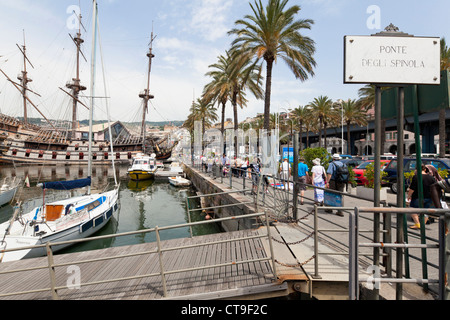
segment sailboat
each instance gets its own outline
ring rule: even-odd
[[[49,203],[44,202],[42,206],[35,208],[26,214],[19,214],[19,208],[16,209],[11,220],[0,225],[0,262],[5,262],[46,255],[45,247],[29,247],[43,245],[49,242],[55,242],[68,241],[87,237],[97,232],[106,225],[118,208],[119,187],[116,182],[114,190],[95,194],[91,194],[92,152],[92,122],[94,105],[95,53],[97,25],[98,21],[96,0],[94,0],[93,29],[93,46],[91,68],[91,91],[90,122],[88,177],[84,179],[43,183],[38,185],[42,187],[44,191],[49,189],[58,190],[72,190],[82,188],[87,188],[87,194]],[[55,252],[70,245],[69,243],[52,247]],[[28,248],[22,250],[23,246]]]

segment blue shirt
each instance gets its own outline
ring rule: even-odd
[[[299,162],[298,167],[298,175],[299,177],[306,176],[306,172],[308,172],[308,166],[305,164],[301,162]]]
[[[342,167],[344,164],[340,161],[334,160],[334,161],[330,163],[329,168],[328,166],[327,174],[331,174],[332,175],[330,180],[335,180],[336,178],[336,173],[337,167]]]

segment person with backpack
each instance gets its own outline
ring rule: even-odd
[[[341,158],[339,154],[334,154],[332,157],[333,161],[329,164],[327,172],[327,188],[333,190],[343,192],[345,187],[348,182],[349,177],[349,173],[348,168],[343,162],[339,161]],[[343,216],[343,212],[339,209],[336,214],[339,216]],[[326,212],[331,213],[333,210],[326,210]]]

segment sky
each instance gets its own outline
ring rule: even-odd
[[[200,98],[203,88],[211,79],[204,75],[209,71],[209,66],[217,62],[217,58],[228,50],[233,39],[228,33],[235,25],[235,21],[251,13],[250,2],[243,0],[98,0],[100,44],[96,52],[96,98],[95,119],[105,120],[107,107],[112,121],[141,121],[142,105],[139,93],[147,87],[148,60],[147,56],[152,29],[154,35],[150,93],[156,97],[151,101],[147,121],[185,121],[193,100]],[[358,99],[358,90],[362,85],[343,83],[343,39],[345,35],[369,35],[379,32],[392,23],[402,31],[417,36],[447,37],[450,44],[450,21],[448,17],[448,0],[419,1],[414,0],[290,0],[287,6],[298,5],[302,8],[296,18],[315,20],[311,30],[304,30],[303,34],[313,39],[316,45],[314,76],[303,82],[297,80],[281,59],[274,65],[271,112],[281,112],[308,104],[316,97],[323,95],[335,100]],[[71,119],[71,98],[61,90],[75,75],[75,47],[69,35],[77,32],[74,12],[81,12],[83,25],[82,36],[85,41],[81,49],[87,60],[81,59],[81,82],[88,88],[82,101],[89,102],[92,19],[92,0],[0,0],[0,68],[14,81],[23,68],[23,58],[17,46],[26,43],[27,55],[32,65],[27,64],[28,76],[34,80],[28,86],[41,96],[30,93],[30,99],[48,119]],[[0,73],[0,112],[15,116],[23,116],[22,102],[19,91]],[[239,122],[264,111],[264,102],[253,98],[248,94],[249,102],[247,107],[239,111]],[[83,107],[79,107],[79,120],[88,118],[88,111]],[[226,118],[233,118],[231,104],[227,105]],[[39,113],[30,106],[29,116],[39,117]]]

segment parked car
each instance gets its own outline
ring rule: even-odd
[[[397,193],[397,159],[393,159],[384,169],[387,174],[386,179],[388,180],[388,184],[391,189],[393,193]],[[433,165],[437,169],[446,170],[450,170],[450,159],[442,158],[422,158],[422,164],[429,165]],[[416,158],[404,158],[404,172],[410,172],[416,170]],[[405,180],[405,191],[407,187]]]
[[[353,167],[354,168],[358,166],[359,165],[364,162],[363,160],[359,159],[342,159],[340,161],[349,167]]]
[[[364,173],[368,165],[374,162],[374,160],[370,160],[362,163],[352,170],[355,172],[355,178],[357,185],[365,185],[367,182],[366,176],[365,178]],[[388,160],[380,160],[382,170],[390,161]],[[383,183],[383,180],[382,185],[387,183]]]

